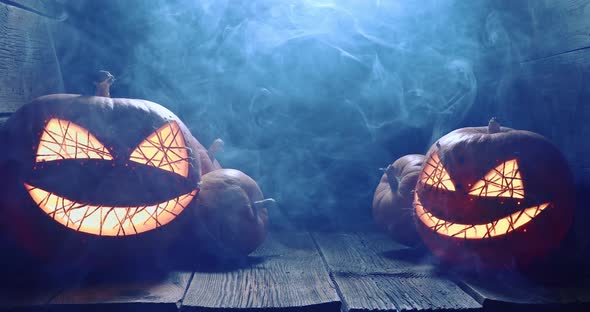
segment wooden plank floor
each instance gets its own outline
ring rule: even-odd
[[[475,310],[483,308],[478,302],[454,283],[438,272],[432,264],[433,260],[427,256],[398,244],[379,234],[353,233],[315,233],[314,237],[339,288],[345,311],[398,311],[421,310],[447,310],[451,311],[466,310]]]
[[[498,311],[547,310],[590,311],[590,282],[560,287],[539,286],[523,277],[502,275],[473,278],[458,275],[442,268],[427,252],[405,247],[378,233],[310,233],[277,228],[269,234],[268,240],[239,267],[199,269],[193,271],[158,274],[150,279],[123,278],[108,281],[87,279],[54,289],[18,290],[5,287],[0,292],[0,310],[101,311],[219,311],[223,310],[260,311],[397,311],[421,310],[444,311]]]
[[[462,289],[471,295],[480,303],[489,310],[498,310],[510,308],[536,310],[540,309],[565,310],[569,311],[574,310],[586,311],[590,310],[590,281],[577,282],[573,285],[561,286],[542,286],[532,282],[525,277],[513,274],[509,275],[505,274],[498,274],[498,275],[475,278],[463,277],[459,283]]]
[[[191,277],[193,273],[187,272],[172,272],[169,274],[159,279],[147,280],[135,280],[120,282],[111,282],[77,286],[78,287],[68,287],[64,289],[49,302],[52,309],[78,311],[86,309],[99,310],[128,310],[131,308],[146,311],[176,311],[183,297]]]
[[[190,285],[183,303],[183,308],[200,310],[217,308],[230,309],[283,309],[329,311],[340,311],[340,302],[335,287],[313,242],[309,233],[284,232],[271,235],[263,246],[254,252],[253,257],[260,259],[259,263],[248,267],[230,272],[196,272]]]

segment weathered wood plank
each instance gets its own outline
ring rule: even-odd
[[[590,0],[564,0],[558,1],[546,0],[542,1],[536,0],[529,0],[528,2],[520,1],[512,1],[510,2],[523,4],[527,5],[530,16],[530,20],[533,24],[531,38],[531,46],[527,58],[530,59],[537,59],[583,48],[590,48]]]
[[[141,310],[151,309],[161,311],[176,311],[178,306],[182,299],[191,277],[191,273],[183,272],[172,272],[160,279],[146,280],[132,280],[103,282],[95,284],[85,284],[69,287],[57,295],[50,303],[51,309],[64,309],[81,310],[90,309],[95,310],[116,309],[120,308],[125,309],[132,307],[141,308]]]
[[[585,203],[589,199],[590,175],[590,124],[586,121],[590,120],[590,61],[590,50],[581,50],[534,61],[522,63],[516,70],[512,81],[504,91],[504,96],[499,99],[497,111],[500,118],[507,126],[519,129],[525,129],[539,133],[547,137],[564,153],[573,171],[578,190],[578,203],[576,210],[574,237],[581,246],[576,252],[578,257],[584,257],[590,255],[590,242],[586,221],[590,215]]]
[[[404,274],[408,275],[415,274],[421,275],[426,274],[434,274],[433,258],[426,253],[420,252],[397,243],[380,233],[313,233],[313,236],[321,250],[331,272],[336,272],[360,274]]]
[[[434,260],[424,253],[403,246],[392,241],[384,235],[377,233],[314,233],[313,236],[318,245],[340,291],[345,311],[395,311],[418,310],[474,310],[482,308],[480,304],[458,287],[455,283],[438,273],[433,263]]]
[[[590,50],[581,50],[536,61],[523,63],[518,69],[510,85],[505,89],[503,98],[499,99],[498,106],[498,113],[508,126],[520,129],[525,129],[537,132],[546,136],[562,150],[573,168],[577,180],[587,180],[582,176],[589,172],[584,168],[590,168],[590,140],[586,139],[590,136],[590,125],[586,122],[590,117],[590,108],[588,104],[590,100]]]
[[[63,13],[61,10],[61,6],[55,2],[55,0],[32,1],[30,0],[0,0],[0,4],[1,3],[34,13],[48,18],[52,18],[59,19],[64,18]]]
[[[486,19],[486,25],[484,31],[488,33],[487,43],[493,45],[504,39],[509,39],[510,48],[514,53],[515,61],[527,61],[536,60],[586,48],[590,48],[590,7],[590,0],[563,0],[559,1],[547,0],[530,0],[524,1],[499,0],[495,1],[480,1],[489,3],[491,10]]]
[[[400,311],[423,310],[476,310],[482,308],[479,304],[451,281],[441,278],[428,278],[399,277],[395,275],[344,275],[336,272],[335,280],[344,298],[346,311]]]
[[[543,286],[532,282],[521,276],[513,274],[509,276],[505,275],[482,276],[475,278],[468,278],[459,283],[462,289],[473,296],[477,301],[485,307],[507,307],[511,306],[530,307],[549,307],[551,306],[564,308],[571,307],[576,307],[590,309],[590,284],[586,282],[581,285],[559,286]]]
[[[0,73],[0,113],[11,113],[35,97],[50,93],[63,92],[63,83],[51,36],[48,30],[51,20],[34,13],[1,3],[0,4]]]
[[[340,302],[333,284],[318,252],[309,234],[305,233],[285,232],[281,233],[271,233],[266,241],[250,258],[254,262],[259,263],[231,271],[217,272],[196,272],[192,280],[183,302],[182,309],[192,310],[209,309],[282,309],[330,311],[340,311]]]

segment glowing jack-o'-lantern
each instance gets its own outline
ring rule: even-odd
[[[25,247],[42,256],[51,256],[67,249],[74,253],[82,246],[93,247],[105,244],[123,245],[116,252],[154,247],[154,241],[158,241],[158,248],[165,248],[165,242],[179,236],[179,230],[188,224],[185,210],[195,201],[201,174],[201,160],[209,157],[206,150],[190,133],[184,124],[173,113],[156,103],[135,99],[109,98],[107,88],[97,96],[85,96],[70,94],[62,94],[43,96],[22,107],[5,123],[2,133],[4,182],[0,203],[5,213],[1,225]],[[208,169],[219,165],[208,159]]]
[[[573,197],[572,177],[566,162],[560,152],[548,141],[538,134],[501,127],[493,118],[488,127],[458,129],[443,137],[429,150],[417,183],[414,201],[415,215],[418,229],[425,242],[435,254],[448,261],[466,265],[498,266],[507,267],[514,265],[523,266],[545,255],[551,250],[557,247],[565,235],[572,221],[573,213]]]
[[[181,213],[197,193],[196,189],[184,194],[162,202],[129,206],[118,206],[100,203],[92,204],[63,197],[45,189],[24,182],[25,187],[37,205],[54,220],[74,230],[97,235],[110,236],[120,236],[136,234],[151,230],[168,223]],[[35,160],[36,164],[70,159],[81,160],[94,159],[98,160],[113,161],[113,157],[105,146],[86,130],[72,122],[53,118],[47,122],[40,139]],[[187,178],[189,174],[189,158],[183,135],[176,121],[170,121],[158,129],[136,147],[129,156],[129,161],[171,172]],[[128,167],[130,163],[124,163]]]

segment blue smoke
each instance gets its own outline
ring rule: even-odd
[[[106,44],[104,48],[111,51],[119,46],[125,47],[126,55],[116,64],[104,57],[101,64],[112,65],[126,94],[120,96],[144,98],[160,103],[176,112],[205,146],[220,136],[227,144],[220,158],[222,165],[243,170],[258,181],[266,195],[278,198],[287,213],[307,223],[354,220],[359,216],[369,217],[372,193],[380,175],[379,169],[404,154],[425,152],[431,142],[447,132],[463,124],[477,101],[479,80],[487,69],[480,64],[491,59],[490,55],[501,55],[501,60],[490,64],[508,67],[515,57],[501,14],[482,1],[425,0],[421,1],[397,0],[281,0],[212,0],[206,1],[182,0],[134,1],[107,1],[111,12],[120,12],[116,19],[108,21],[119,41]]]

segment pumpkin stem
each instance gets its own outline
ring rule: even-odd
[[[213,142],[210,146],[207,151],[207,153],[209,157],[212,162],[215,161],[216,157],[216,154],[222,150],[224,145],[224,141],[219,138],[213,141]]]
[[[261,209],[261,208],[265,207],[273,209],[277,207],[277,201],[272,198],[269,198],[265,199],[253,202],[253,206],[257,209]]]
[[[397,191],[399,184],[399,182],[396,176],[396,170],[394,166],[390,164],[384,170],[385,174],[387,174],[387,179],[390,187],[393,192]]]
[[[95,95],[98,96],[106,97],[110,97],[110,86],[114,83],[115,79],[115,77],[109,72],[104,70],[100,70],[97,74],[96,76],[96,80],[94,81],[95,89]]]
[[[501,131],[500,126],[500,124],[495,117],[492,117],[489,122],[488,127],[488,133],[490,134],[497,133]]]

